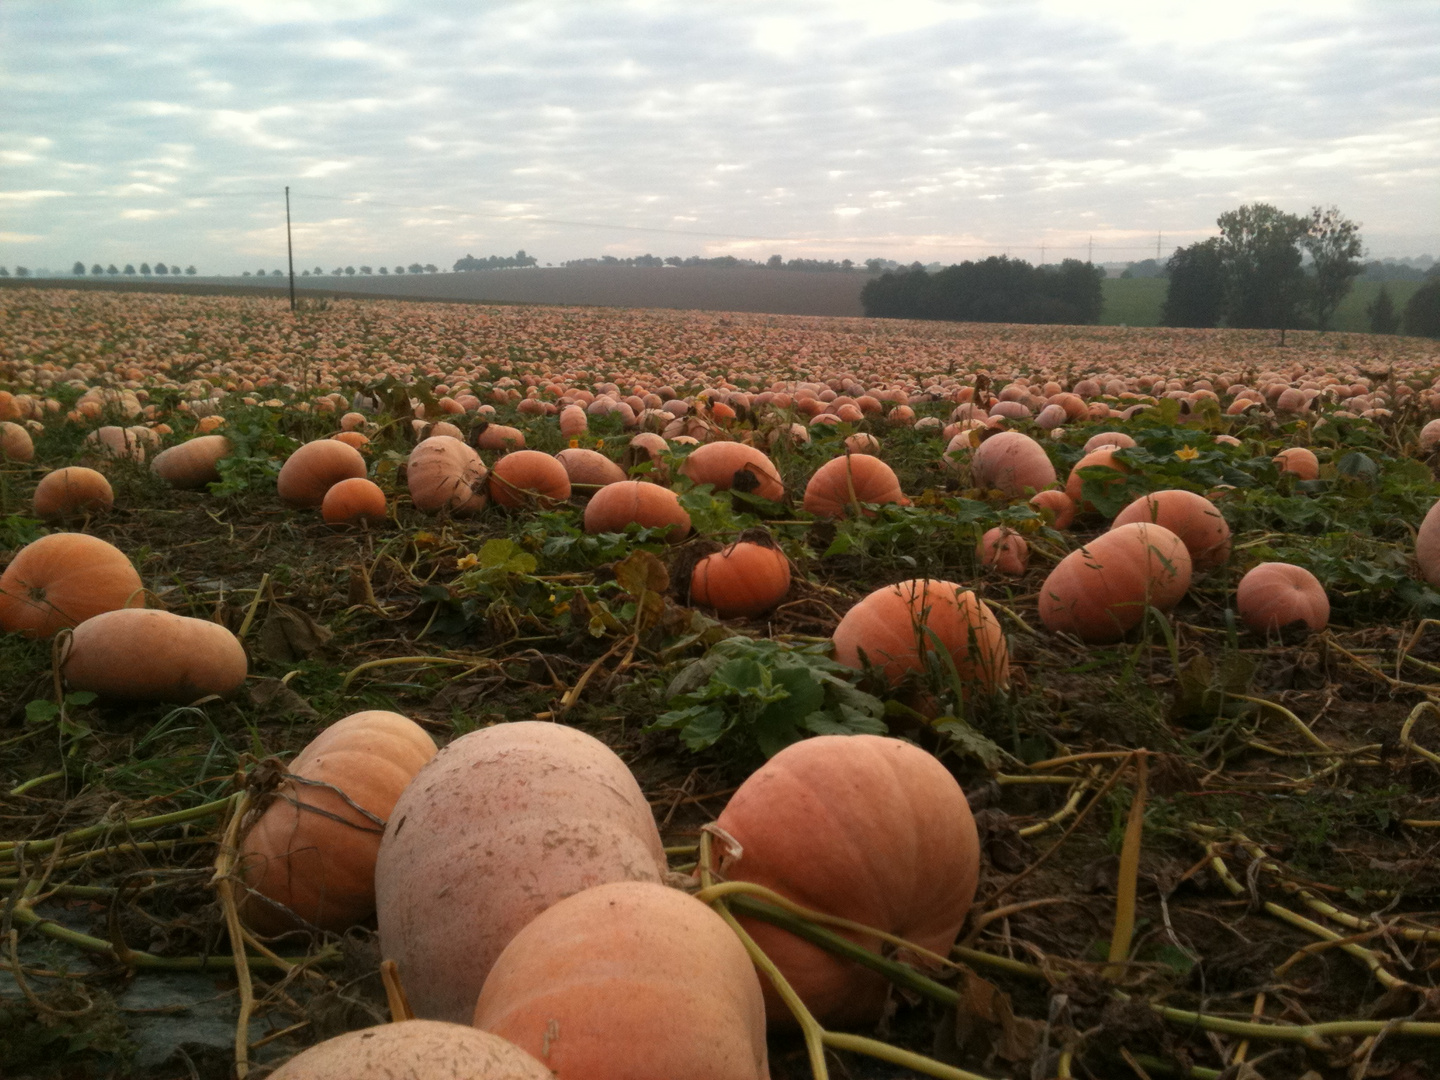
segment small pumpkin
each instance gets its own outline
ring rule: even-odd
[[[799,904],[895,934],[933,951],[948,955],[973,901],[980,869],[979,837],[964,793],[949,771],[927,751],[898,739],[871,735],[815,736],[784,748],[744,782],[730,799],[716,824],[737,843],[719,861],[724,878],[766,885]],[[868,968],[835,956],[771,924],[740,920],[815,1015],[826,1026],[874,1022],[883,1014],[889,982]],[[771,1025],[789,1025],[791,1014],[766,981],[763,989]],[[843,930],[846,936],[879,953],[880,941]]]
[[[604,486],[589,500],[584,513],[584,529],[588,533],[624,532],[628,524],[635,523],[647,528],[671,527],[665,537],[672,543],[678,543],[688,535],[691,529],[691,520],[674,490],[643,481],[627,480]]]
[[[357,431],[341,431],[330,435],[331,439],[344,443],[358,450],[362,450],[370,443],[370,439],[364,433]]]
[[[1115,528],[1062,558],[1041,587],[1038,612],[1045,626],[1054,632],[1068,632],[1091,644],[1113,644],[1143,620],[1148,605],[1164,612],[1173,608],[1189,588],[1193,569],[1187,548],[1177,535],[1162,526],[1140,521]]]
[[[289,765],[288,776],[248,826],[241,844],[240,866],[246,888],[241,910],[248,924],[262,934],[273,935],[306,926],[339,933],[366,920],[375,910],[375,866],[384,827],[402,791],[437,751],[433,739],[412,720],[392,712],[376,710],[352,714],[323,729]]]
[[[1132,502],[1115,517],[1112,528],[1138,521],[1150,522],[1163,526],[1180,537],[1190,555],[1193,570],[1202,571],[1223,565],[1229,558],[1231,547],[1231,530],[1221,511],[1208,499],[1193,492],[1177,489],[1167,489],[1150,493]]]
[[[1047,512],[1052,516],[1051,527],[1057,530],[1064,530],[1074,522],[1078,509],[1074,501],[1063,490],[1056,488],[1038,492],[1028,500],[1030,505],[1044,516]]]
[[[571,494],[570,479],[563,464],[549,454],[533,450],[518,450],[506,454],[497,460],[490,471],[489,484],[490,497],[498,505],[510,508],[533,506],[551,508],[568,499]]]
[[[1023,536],[1011,529],[1001,526],[997,526],[987,531],[977,544],[976,557],[980,565],[1010,576],[1022,576],[1028,566],[1029,546]]]
[[[411,452],[407,461],[406,479],[412,502],[419,511],[430,513],[445,511],[455,515],[471,514],[483,509],[487,502],[486,485],[487,471],[478,454],[462,441],[446,436],[435,436],[421,441]]]
[[[60,670],[72,687],[110,698],[187,704],[207,695],[229,696],[241,687],[248,673],[245,651],[233,633],[220,624],[153,609],[128,608],[100,613],[78,624]]]
[[[700,606],[713,608],[721,618],[756,617],[771,610],[784,599],[790,588],[791,576],[789,559],[774,545],[742,540],[704,557],[695,564],[691,575],[690,592],[692,601]]]
[[[763,451],[742,442],[709,442],[692,451],[681,466],[681,471],[697,484],[710,484],[717,491],[736,489],[778,503],[784,496],[784,484],[774,463]]]
[[[1083,475],[1083,470],[1094,468],[1104,468],[1109,470],[1115,475],[1103,477],[1102,483],[1105,487],[1122,482],[1123,476],[1131,471],[1129,466],[1115,456],[1120,447],[1109,445],[1103,445],[1081,457],[1072,470],[1065,485],[1065,492],[1081,511],[1089,511],[1095,508],[1083,498],[1083,487],[1086,480],[1091,479]]]
[[[1296,565],[1278,562],[1269,562],[1256,565],[1243,576],[1237,588],[1236,609],[1241,619],[1251,630],[1265,634],[1285,629],[1300,623],[1314,632],[1324,629],[1328,623],[1330,604],[1324,587],[1310,571]]]
[[[471,434],[475,449],[505,451],[524,449],[526,445],[525,435],[521,430],[505,425],[485,422],[478,425]]]
[[[270,1074],[269,1080],[554,1080],[554,1074],[528,1054],[498,1036],[470,1026],[426,1020],[409,1020],[348,1032],[307,1048]]]
[[[1044,449],[1038,442],[1023,433],[1006,431],[984,439],[971,455],[970,464],[972,478],[977,487],[998,490],[1012,498],[1022,496],[1028,491],[1041,491],[1056,483],[1055,469]]]
[[[367,478],[357,477],[341,481],[328,490],[321,505],[322,518],[328,524],[336,525],[362,522],[384,522],[387,514],[387,503],[383,489]]]
[[[1281,476],[1292,476],[1301,481],[1316,480],[1319,475],[1319,460],[1312,451],[1304,447],[1292,447],[1281,451],[1273,460]]]
[[[806,487],[803,503],[804,510],[818,517],[841,518],[858,506],[863,516],[874,517],[874,511],[867,509],[869,505],[890,504],[909,506],[911,501],[903,494],[897,475],[886,463],[871,455],[851,453],[828,461],[815,471]]]
[[[365,460],[356,449],[342,442],[324,437],[304,444],[291,453],[283,465],[277,479],[277,492],[280,499],[287,504],[296,507],[319,507],[330,487],[342,480],[354,477],[365,477],[367,470]]]
[[[402,794],[389,817],[376,865],[376,903],[382,956],[397,961],[417,1016],[461,1022],[471,1019],[482,984],[499,953],[525,924],[558,900],[591,886],[618,880],[660,881],[668,869],[651,809],[629,769],[606,745],[574,728],[533,721],[519,721],[481,729],[455,739],[423,767]]]
[[[143,583],[129,559],[122,551],[100,538],[81,533],[58,532],[41,537],[20,550],[0,577],[0,628],[32,637],[50,637],[65,627],[73,627],[100,614],[128,607],[144,607]]]
[[[197,489],[221,479],[218,467],[219,462],[232,452],[232,443],[224,435],[201,435],[162,451],[152,461],[150,470],[173,487],[184,490]]]
[[[559,901],[522,928],[499,955],[481,990],[472,1018],[476,1027],[499,1035],[535,1056],[563,1080],[769,1080],[764,1003],[759,977],[743,945],[718,914],[692,896],[658,883],[629,881],[596,885]]]
[[[58,469],[46,474],[37,485],[32,502],[36,515],[44,521],[68,520],[110,510],[114,502],[113,490],[107,478],[98,471],[83,466],[72,466]]]
[[[930,579],[914,579],[875,590],[848,611],[833,632],[836,661],[856,669],[868,665],[881,669],[888,680],[895,683],[908,672],[926,672],[930,654],[938,645],[945,649],[966,689],[973,684],[989,692],[1009,685],[1008,647],[996,616],[974,593],[953,582]]]

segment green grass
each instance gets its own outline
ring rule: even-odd
[[[1101,313],[1100,324],[1151,327],[1160,325],[1160,313],[1168,285],[1167,278],[1108,278],[1103,281],[1104,306]],[[1378,295],[1382,283],[1373,281],[1356,282],[1335,313],[1331,330],[1369,333],[1369,320],[1365,309]],[[1420,282],[1388,282],[1387,287],[1397,312],[1401,312]]]

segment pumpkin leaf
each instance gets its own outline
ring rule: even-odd
[[[998,769],[1001,763],[1002,752],[997,744],[962,719],[951,717],[943,717],[933,723],[934,729],[948,736],[958,751],[980,761],[990,771]]]

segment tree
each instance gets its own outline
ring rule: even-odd
[[[186,266],[184,273],[188,276],[194,276],[198,274],[197,268],[193,265]]]
[[[774,254],[767,260],[766,267],[772,269],[779,269],[783,267],[784,260],[780,254]]]
[[[145,276],[150,276],[152,272],[150,265],[148,263],[142,262],[140,269],[140,273]]]
[[[125,275],[134,276],[137,272],[135,266],[132,264],[127,263],[123,271]]]
[[[407,268],[408,273],[419,274],[424,272],[424,268],[423,265],[417,262],[410,264]]]
[[[1298,245],[1308,232],[1309,219],[1285,213],[1270,205],[1257,203],[1221,214],[1217,222],[1221,230],[1220,247],[1225,270],[1225,307],[1227,325],[1239,328],[1280,328],[1282,345],[1286,328],[1298,327],[1308,290]]]
[[[72,274],[79,276],[83,276],[87,271],[83,262],[77,260],[72,268]]]
[[[0,277],[9,277],[10,275],[9,270],[4,266],[0,266]]]
[[[1404,323],[1406,334],[1434,338],[1440,338],[1440,277],[1427,275],[1427,280],[1412,295],[1406,305],[1404,315]]]
[[[349,276],[354,276],[356,272],[355,268],[352,266],[346,266],[344,269],[344,273]]]
[[[91,268],[90,273],[94,276],[100,276],[104,274],[104,269],[100,264],[96,263]]]
[[[1224,311],[1225,293],[1225,275],[1219,239],[1213,238],[1176,249],[1167,264],[1166,272],[1169,278],[1166,297],[1162,305],[1161,324],[1168,327],[1212,328],[1217,326]]]
[[[423,269],[427,273],[432,273],[430,274],[438,273],[438,267],[434,264],[426,264]]]
[[[119,269],[112,263],[107,266],[106,270],[106,274],[114,276],[120,273]]]
[[[285,277],[284,272],[278,269],[271,270],[271,277]]]
[[[316,276],[324,276],[324,273],[322,267],[318,266],[314,268],[313,273]]]
[[[404,266],[398,265],[394,268],[394,273],[398,275],[402,275],[406,272]]]
[[[30,277],[30,270],[24,266],[17,265],[15,269],[15,276],[21,278]]]
[[[362,275],[371,275],[373,272],[373,268],[367,265],[363,265],[359,267],[359,273]]]
[[[1343,217],[1337,207],[1323,208],[1316,206],[1312,210],[1307,231],[1301,243],[1312,257],[1314,274],[1313,301],[1317,325],[1322,331],[1328,329],[1329,321],[1341,301],[1350,290],[1353,281],[1363,270],[1361,259],[1364,253],[1358,224]]]
[[[1393,334],[1399,329],[1400,317],[1395,309],[1386,285],[1382,282],[1380,290],[1374,301],[1365,307],[1371,332],[1379,334]]]
[[[385,276],[389,276],[389,270],[386,266],[381,266],[378,270],[378,274]]]

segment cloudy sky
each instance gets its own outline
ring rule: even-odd
[[[75,261],[196,263],[205,274],[284,266],[283,186],[291,184],[297,266],[433,262],[525,249],[546,262],[604,253],[956,260],[1004,252],[1033,260],[1094,252],[1095,262],[1143,258],[1210,233],[1219,212],[1258,199],[1295,212],[1330,203],[1360,223],[1372,256],[1440,255],[1440,4],[1432,0],[1044,0],[966,3],[925,0],[591,0],[506,3],[477,0],[0,0],[0,264],[66,268]]]

